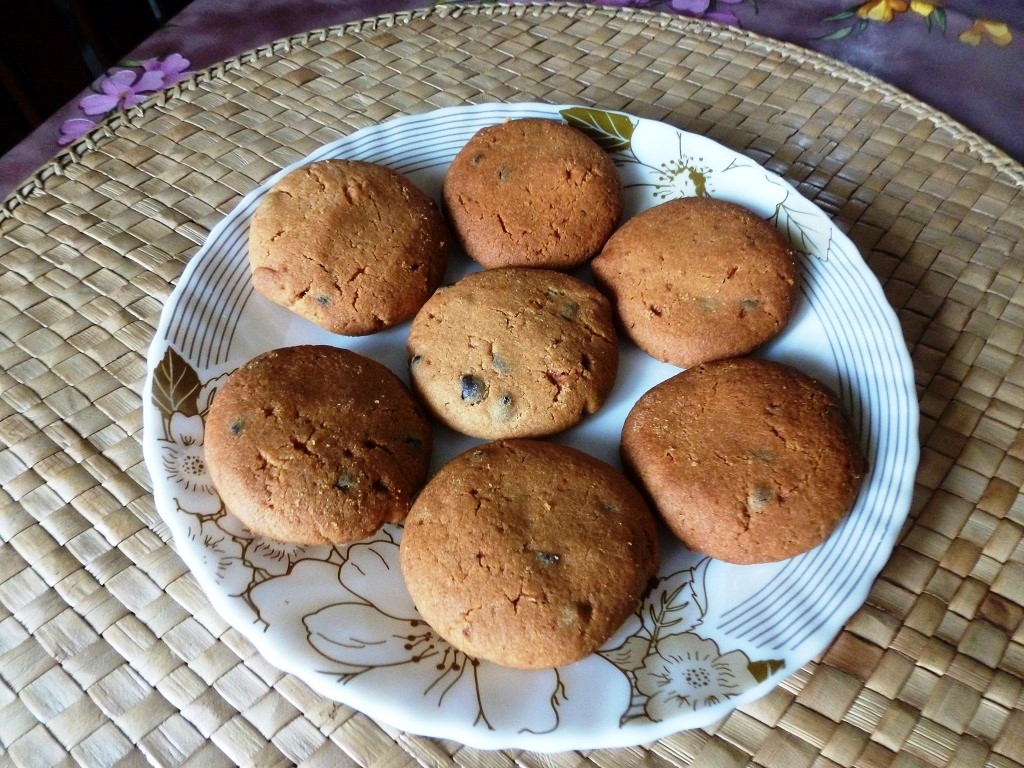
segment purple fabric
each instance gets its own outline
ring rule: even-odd
[[[853,16],[839,20],[834,17],[871,2],[796,0],[777,2],[762,0],[756,14],[746,7],[740,13],[740,23],[746,28],[822,52],[872,74],[952,116],[1017,159],[1024,162],[1024,134],[1018,129],[1024,106],[1024,4],[1014,0],[964,0],[932,4],[936,11],[926,17],[910,9],[893,15],[892,21],[877,21]],[[983,19],[1001,21],[1010,40],[992,36],[992,30],[981,31],[981,40],[973,45],[971,31]],[[889,0],[890,6],[899,0]]]
[[[955,118],[1024,163],[1024,132],[1018,128],[1024,108],[1024,4],[1018,0],[707,0],[604,0],[603,5],[644,7],[703,18],[734,25],[825,53],[881,78]],[[132,52],[120,66],[112,69],[0,159],[0,198],[5,197],[65,145],[91,129],[91,123],[188,74],[279,38],[313,29],[430,4],[424,0],[196,0]]]

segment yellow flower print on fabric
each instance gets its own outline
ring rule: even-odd
[[[942,5],[928,0],[865,0],[823,20],[827,22],[853,21],[849,26],[845,26],[818,38],[824,40],[840,40],[853,33],[862,32],[874,22],[890,24],[908,12],[924,19],[930,32],[935,26],[943,35],[947,28],[947,14]],[[986,42],[999,46],[1008,46],[1014,38],[1006,23],[986,18],[968,19],[973,25],[957,37],[960,42],[973,46]]]
[[[860,5],[856,10],[857,16],[863,19],[888,23],[892,21],[895,15],[906,12],[909,6],[908,0],[870,0]]]
[[[983,18],[976,19],[971,28],[960,35],[958,39],[962,42],[977,47],[984,39],[998,46],[1005,46],[1012,42],[1012,35],[1009,30],[1007,24]]]

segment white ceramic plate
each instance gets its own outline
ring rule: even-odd
[[[673,196],[708,195],[741,203],[775,223],[801,255],[802,295],[794,320],[782,336],[759,354],[791,363],[833,385],[849,409],[871,468],[854,510],[827,542],[804,555],[773,565],[736,567],[693,554],[666,540],[660,579],[647,600],[603,648],[585,660],[556,670],[514,671],[468,658],[439,639],[420,619],[405,590],[397,564],[401,528],[389,527],[370,540],[338,548],[297,547],[253,537],[226,514],[205,470],[202,421],[213,392],[226,374],[262,350],[301,343],[327,343],[349,347],[384,362],[407,381],[405,342],[408,324],[366,338],[332,336],[254,293],[249,280],[245,242],[250,219],[262,196],[286,169],[249,194],[215,230],[188,266],[165,309],[150,354],[144,405],[144,446],[159,511],[173,533],[178,550],[223,616],[276,665],[326,695],[398,728],[480,747],[554,751],[631,745],[648,742],[682,729],[708,725],[739,705],[757,698],[822,651],[861,602],[889,554],[908,511],[918,458],[917,407],[911,362],[895,316],[855,247],[820,210],[760,165],[709,140],[660,123],[608,111],[537,104],[463,106],[388,121],[327,145],[302,162],[331,158],[361,159],[392,166],[438,199],[442,177],[455,154],[479,128],[510,118],[534,116],[565,120],[584,129],[612,153],[626,188],[628,216]],[[623,343],[619,380],[605,408],[558,438],[617,466],[621,422],[641,393],[678,371]],[[433,469],[477,442],[438,429]],[[453,254],[449,282],[475,268],[463,254]]]

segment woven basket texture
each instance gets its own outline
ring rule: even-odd
[[[710,24],[636,10],[572,6],[437,6],[284,39],[201,73],[102,125],[25,183],[0,213],[0,765],[252,765],[669,766],[799,768],[834,766],[1015,766],[1024,763],[1024,256],[1024,168],[952,120],[856,70],[792,46]],[[401,733],[326,699],[274,668],[218,616],[178,556],[153,503],[141,448],[141,396],[146,354],[162,307],[189,258],[238,199],[275,171],[335,139],[393,116],[452,105],[496,101],[549,101],[618,109],[707,135],[791,181],[848,233],[882,282],[911,349],[921,406],[922,459],[909,520],[866,602],[824,653],[768,695],[707,729],[683,732],[639,748],[550,755],[484,751]]]

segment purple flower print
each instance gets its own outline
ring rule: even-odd
[[[162,88],[164,73],[156,71],[145,71],[140,76],[130,70],[120,70],[100,80],[99,85],[101,93],[91,94],[81,99],[80,106],[87,116],[104,114],[118,108],[126,108],[136,105],[145,99],[143,94]]]
[[[710,5],[711,0],[671,0],[670,7],[679,12],[688,14],[699,15],[707,11]]]
[[[673,10],[688,15],[726,24],[739,25],[739,18],[732,10],[724,10],[719,6],[740,4],[746,0],[671,0],[669,7]]]
[[[186,70],[190,64],[189,60],[177,53],[173,53],[162,60],[158,58],[147,59],[140,63],[145,73],[154,72],[162,73],[163,78],[160,87],[167,87],[183,79],[188,74]]]
[[[64,121],[59,128],[60,134],[57,144],[64,147],[92,130],[97,125],[93,121],[82,118],[75,118]]]
[[[176,52],[164,58],[152,58],[141,61],[123,62],[127,66],[141,67],[141,73],[130,69],[120,69],[100,79],[97,84],[98,93],[90,94],[81,99],[78,105],[86,115],[105,115],[118,109],[124,109],[140,104],[148,94],[178,82],[188,75],[189,60]],[[61,123],[57,145],[64,146],[76,140],[95,127],[96,123],[82,118],[73,118]]]

